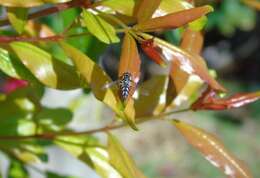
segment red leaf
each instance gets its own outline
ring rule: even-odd
[[[228,98],[217,98],[217,95],[215,91],[209,88],[208,88],[196,102],[192,105],[192,109],[195,110],[222,110],[236,108],[249,104],[256,101],[260,99],[260,92],[246,93],[242,93],[236,94]]]
[[[8,94],[9,94],[13,92],[18,89],[23,88],[27,86],[28,86],[29,83],[27,81],[13,78],[8,78],[3,85],[2,85],[0,90],[5,93]]]
[[[166,67],[166,62],[162,54],[162,50],[157,46],[154,43],[153,39],[148,39],[150,40],[146,40],[141,43],[141,47],[142,49],[148,57],[154,61],[154,62],[163,67]]]

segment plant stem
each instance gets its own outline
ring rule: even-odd
[[[55,6],[41,10],[37,12],[33,13],[29,15],[28,20],[38,18],[52,14],[62,11],[72,8],[78,7],[82,7],[86,8],[90,7],[91,4],[90,1],[86,0],[71,0],[73,1],[68,1],[70,2],[56,4]],[[2,19],[4,20],[0,20],[0,27],[3,26],[9,25],[10,23],[8,19]]]
[[[88,135],[101,132],[105,132],[121,128],[127,126],[127,124],[125,123],[120,123],[122,124],[109,125],[99,128],[81,132],[75,132],[71,131],[54,133],[47,133],[34,135],[24,136],[0,136],[0,140],[22,140],[33,139],[37,139],[54,140],[56,137],[61,136],[69,136],[84,135]],[[153,116],[149,116],[145,117],[137,118],[138,124],[144,123],[144,122],[157,119],[161,119],[165,117],[170,116],[173,114],[185,112],[190,111],[190,109],[185,109],[183,110],[175,111],[159,114],[161,115]]]
[[[56,35],[45,37],[31,37],[15,36],[0,36],[0,44],[3,43],[10,43],[16,41],[23,41],[30,42],[47,41],[52,41],[56,42],[60,40],[62,40],[66,38],[73,38],[83,36],[90,35],[90,34],[85,32],[85,33],[74,34],[68,35]]]

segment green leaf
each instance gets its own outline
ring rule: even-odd
[[[123,148],[119,142],[113,135],[109,134],[108,135],[108,145],[109,161],[116,169],[116,170],[120,172],[121,175],[125,178],[144,178],[145,176],[139,171],[134,162],[128,154],[126,150]]]
[[[19,99],[11,100],[7,99],[7,100],[0,103],[0,111],[1,115],[0,122],[1,122],[0,127],[0,135],[18,135],[20,130],[21,133],[21,128],[19,131],[19,125],[21,126],[25,123],[22,121],[26,121],[25,118],[30,116],[32,114],[33,108],[32,103],[31,103],[27,100],[23,98],[17,98]],[[28,129],[27,127],[27,131],[29,131]]]
[[[101,41],[108,44],[113,43],[119,42],[120,40],[117,36],[114,27],[100,17],[89,12],[90,11],[84,10],[83,9],[82,16],[84,25],[86,26],[90,33],[96,37]]]
[[[73,115],[71,111],[67,109],[63,108],[54,108],[56,109],[50,108],[42,108],[42,109],[37,115],[35,119],[36,119],[41,126],[45,128],[44,130],[54,130],[56,131],[61,129],[72,120],[72,117]]]
[[[15,52],[22,62],[40,82],[47,86],[52,88],[63,89],[70,89],[79,88],[80,86],[80,80],[78,76],[73,67],[53,58],[50,54],[43,50],[31,44],[23,42],[14,42],[10,44],[12,48]]]
[[[1,0],[0,3],[0,5],[12,7],[32,7],[42,5],[48,3],[59,3],[68,2],[72,0],[21,0],[23,1],[19,0]]]
[[[9,55],[8,51],[2,48],[0,48],[0,68],[3,72],[9,76],[16,78],[20,78],[15,69],[15,67],[12,62]]]
[[[20,34],[24,31],[24,27],[27,21],[28,11],[28,9],[24,8],[15,8],[11,7],[7,9],[7,15],[10,22],[17,32]]]
[[[65,176],[57,174],[58,173],[50,172],[48,170],[47,174],[47,178],[77,178],[73,176]]]
[[[22,163],[14,160],[12,160],[9,168],[8,174],[8,178],[29,178],[29,176],[28,172],[25,168]]]

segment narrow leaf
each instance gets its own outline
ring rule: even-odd
[[[198,55],[189,53],[185,50],[175,46],[165,41],[158,38],[154,38],[154,40],[155,44],[161,48],[162,50],[163,55],[168,59],[166,60],[175,60],[177,66],[182,70],[190,75],[192,74],[197,75],[208,84],[212,88],[217,91],[221,91],[224,92],[227,90],[217,82],[214,78],[209,75],[208,69],[203,58]],[[151,39],[152,37],[153,36],[143,33],[139,33],[143,38],[147,39]]]
[[[103,178],[124,178],[110,165],[108,155],[109,157],[107,150],[103,148],[100,146],[95,138],[91,136],[67,136],[65,137],[58,137],[55,142],[58,146],[62,148],[66,151],[71,154],[94,170]]]
[[[226,150],[224,146],[216,137],[209,133],[201,129],[180,121],[176,120],[173,123],[176,127],[187,140],[189,144],[190,144],[196,148],[212,165],[218,168],[223,171],[223,173],[227,175],[230,178],[252,178],[252,176],[245,165],[239,160],[234,157],[231,153]]]
[[[82,76],[85,80],[88,86],[89,85],[97,99],[103,102],[113,109],[114,111],[118,113],[118,102],[117,95],[116,91],[112,88],[104,89],[105,85],[112,82],[111,80],[103,70],[94,62],[87,56],[83,53],[69,44],[62,42],[61,45],[64,50],[69,57],[71,58],[75,65],[78,71]]]
[[[108,145],[109,161],[124,178],[145,178],[145,176],[139,171],[134,162],[128,154],[126,150],[123,148],[119,142],[113,135],[109,134],[108,135]]]
[[[113,43],[119,42],[120,40],[117,36],[114,27],[97,15],[95,15],[90,12],[86,10],[83,10],[82,15],[84,25],[86,26],[90,33],[94,35],[96,37],[101,41],[108,44]]]
[[[133,10],[135,4],[135,0],[123,0],[125,1],[119,0],[107,0],[103,1],[99,1],[93,4],[93,6],[97,6],[101,7],[103,6],[107,7],[111,9],[115,12],[119,12],[120,13],[128,16],[132,16]]]
[[[141,47],[144,52],[149,58],[150,59],[152,60],[159,65],[163,67],[167,67],[165,66],[167,65],[165,57],[162,54],[162,52],[160,48],[154,44],[154,43],[153,39],[149,39],[151,40],[146,40],[141,43]]]
[[[138,18],[137,19],[138,23],[142,23],[142,22],[147,20],[150,19],[155,11],[159,6],[161,2],[161,0],[141,0],[137,1],[135,6],[134,9],[134,16]]]
[[[14,66],[12,62],[8,51],[2,48],[0,48],[0,70],[1,70],[6,74],[11,77],[18,78],[20,78],[16,71]]]
[[[241,107],[248,104],[252,103],[260,99],[260,92],[246,93],[239,93],[234,95],[227,98],[219,98],[217,97],[217,93],[213,90],[209,88],[208,88],[196,102],[192,105],[192,109],[195,110],[222,110],[236,108]]]
[[[51,55],[45,51],[31,44],[23,42],[14,42],[10,45],[22,62],[34,75],[37,79],[45,85],[52,88],[65,89],[71,89],[80,87],[80,83],[79,78],[73,67],[66,64],[57,60],[53,59]]]
[[[193,5],[190,3],[186,1],[180,0],[162,0],[162,1],[159,7],[158,11],[160,11],[162,15],[163,14],[167,14],[180,11],[187,9],[193,8]]]
[[[8,171],[8,178],[29,178],[29,175],[28,171],[27,171],[22,163],[15,160],[12,160]]]
[[[27,21],[28,11],[28,9],[24,8],[15,8],[11,7],[7,9],[7,15],[10,22],[17,32],[20,34],[24,31],[24,27]]]
[[[203,7],[199,7],[181,11],[173,13],[163,16],[154,18],[138,24],[133,28],[137,28],[135,29],[148,32],[150,31],[159,30],[163,30],[172,29],[180,27],[197,19],[203,16],[208,13],[213,11],[212,7],[210,6],[201,6]]]
[[[136,43],[133,37],[128,33],[126,33],[123,41],[122,50],[120,58],[120,61],[118,75],[119,78],[123,76],[126,73],[130,73],[131,75],[131,77],[134,83],[134,86],[131,87],[130,93],[129,97],[131,97],[134,92],[136,85],[139,80],[140,76],[140,68],[141,62],[136,44]]]
[[[201,33],[202,32],[193,31],[189,29],[187,29],[184,33],[182,39],[182,41],[180,47],[188,52],[192,54],[199,55],[202,49],[203,45],[203,37]],[[172,64],[170,74],[170,75],[174,82],[177,92],[178,93],[180,92],[185,85],[189,77],[189,74],[181,69],[178,64],[174,59],[172,62]],[[203,64],[200,65],[205,65],[205,63],[204,61],[201,61]]]

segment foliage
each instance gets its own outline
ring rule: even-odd
[[[12,25],[1,31],[0,40],[0,68],[7,79],[1,87],[0,110],[1,115],[0,122],[0,150],[8,156],[11,162],[8,173],[10,178],[29,177],[26,167],[38,162],[48,162],[46,147],[54,145],[63,149],[94,170],[103,178],[142,178],[146,177],[137,167],[134,161],[110,131],[128,125],[138,131],[138,124],[144,122],[155,119],[168,120],[174,118],[176,113],[194,110],[220,110],[236,108],[255,101],[259,99],[259,92],[233,95],[227,98],[221,97],[228,92],[210,73],[205,61],[200,54],[203,44],[203,29],[207,21],[207,15],[213,11],[212,6],[208,5],[195,6],[194,1],[176,0],[125,0],[123,4],[121,0],[104,0],[98,1],[76,0],[23,0],[2,0],[0,3],[5,11],[6,19],[0,20],[0,26]],[[112,124],[96,129],[78,132],[68,127],[73,117],[73,111],[68,108],[48,108],[40,103],[46,87],[60,90],[89,89],[96,99],[102,102],[115,113]],[[227,177],[248,178],[253,177],[243,162],[233,156],[216,137],[203,130],[182,121],[174,119],[171,123],[179,130],[188,142],[196,149],[214,166],[220,169]],[[113,85],[111,78],[96,61],[106,46],[121,42],[122,45],[118,73],[117,85]],[[170,68],[167,74],[153,77],[145,82],[140,82],[142,57],[139,53],[138,45],[150,59],[161,66]],[[157,35],[171,29],[178,29],[181,33],[181,42],[179,46],[174,45]],[[230,6],[239,8],[249,8],[236,1],[224,1],[223,6]],[[99,132],[104,133],[107,137],[107,145],[100,141],[94,134]],[[235,15],[236,21],[228,22],[232,31],[233,25],[243,27],[243,23],[252,22],[242,22]],[[46,177],[66,177],[46,170]],[[259,4],[254,1],[242,1],[255,8],[259,8]],[[131,76],[128,84],[124,79],[127,72]],[[248,17],[254,16],[252,10],[248,9]],[[147,97],[140,94],[146,91],[151,92]],[[225,13],[233,17],[232,13],[223,9]],[[224,19],[218,16],[217,24]],[[123,92],[127,92],[127,98],[122,97]],[[45,24],[47,18],[51,24]]]

